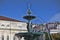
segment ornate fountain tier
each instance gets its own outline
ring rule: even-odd
[[[30,20],[35,19],[37,17],[30,15],[31,13],[30,9],[28,9],[28,15],[24,16],[23,18],[29,21]]]
[[[22,17],[25,18],[27,20],[31,20],[35,18],[35,16],[27,16],[29,15]]]

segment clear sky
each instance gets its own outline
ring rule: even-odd
[[[56,21],[60,21],[60,0],[4,0],[0,0],[0,15],[3,16],[9,17],[12,18],[19,20],[25,21],[22,17],[27,14],[27,9],[28,1],[30,2],[31,6],[32,15],[34,15],[38,18],[33,21],[36,23],[41,23],[42,19],[44,24],[44,22],[49,22],[53,21],[51,22]]]

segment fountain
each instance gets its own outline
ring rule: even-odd
[[[44,33],[42,32],[34,32],[32,31],[31,20],[35,19],[36,17],[31,15],[31,12],[29,8],[27,13],[29,14],[23,17],[23,18],[27,20],[28,20],[27,27],[27,31],[29,32],[19,33],[15,34],[15,35],[20,37],[20,38],[24,37],[24,40],[39,40],[38,37],[42,34]]]
[[[31,20],[35,19],[36,17],[32,15],[31,16],[31,12],[30,8],[29,8],[27,13],[29,14],[23,17],[23,18],[27,20],[28,20],[27,25],[27,32],[24,32],[15,34],[15,36],[19,37],[19,40],[21,40],[22,37],[24,37],[24,40],[42,40],[39,38],[40,36],[45,34],[45,31],[39,32],[34,32],[32,27]],[[49,37],[50,38],[50,34],[49,35],[48,33]],[[45,40],[44,38],[43,40]],[[50,40],[52,39],[50,39],[48,39]],[[47,28],[47,30],[48,30],[48,29]]]

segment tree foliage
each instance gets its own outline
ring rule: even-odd
[[[56,40],[60,40],[60,33],[54,33],[56,34],[51,34],[52,39]]]
[[[60,33],[53,33],[55,34],[50,34],[50,35],[52,39],[53,40],[60,40]],[[49,40],[48,33],[46,33],[46,34],[45,37],[46,35],[46,40]]]

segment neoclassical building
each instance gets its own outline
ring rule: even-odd
[[[20,21],[19,20],[16,20],[11,18],[5,17],[4,16],[0,16],[0,40],[20,40],[20,38],[16,36],[15,34],[21,33],[21,32],[27,32],[27,28],[26,27],[27,27],[27,23],[26,22]],[[40,25],[39,29],[38,29],[38,26],[36,26],[36,24],[31,25],[32,25],[34,30],[33,31],[36,32],[40,30],[41,31],[42,30],[42,27],[43,25]],[[21,39],[21,40],[24,40],[24,38]],[[35,30],[35,29],[38,29],[38,30]],[[36,27],[37,27],[37,28]]]
[[[27,31],[26,26],[27,25],[26,22],[21,21],[9,18],[2,16],[0,16],[0,40],[19,40],[19,38],[15,37],[15,35],[16,33],[25,32]],[[22,38],[22,40],[23,40],[23,39]]]

